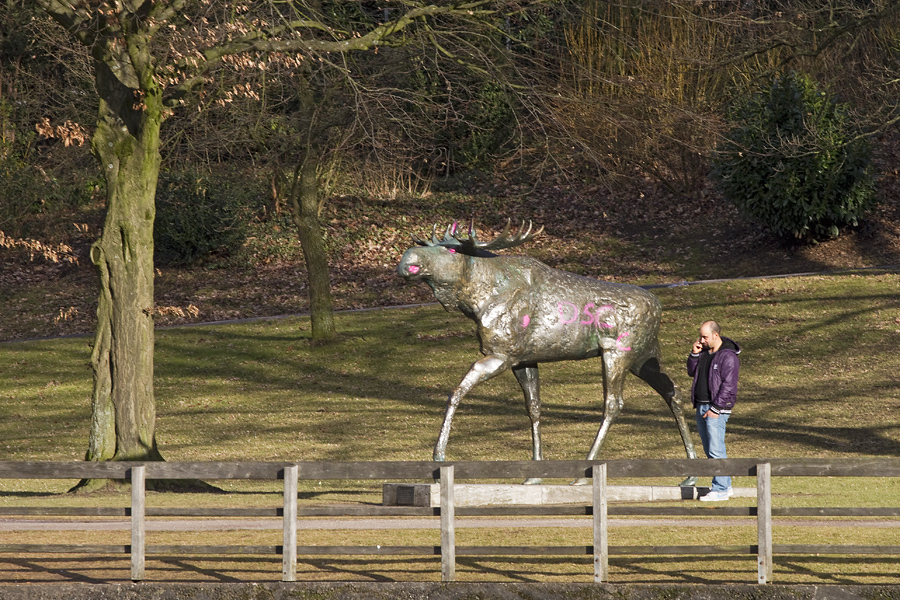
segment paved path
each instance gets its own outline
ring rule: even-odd
[[[331,519],[303,518],[298,520],[298,530],[377,530],[440,529],[439,517],[431,518],[358,518],[354,519],[336,518]],[[146,526],[147,531],[213,531],[236,530],[282,530],[282,520],[278,518],[264,519],[162,519],[147,518]],[[131,526],[129,519],[41,519],[1,518],[0,532],[49,530],[64,531],[102,531],[129,530]],[[507,527],[530,528],[544,527],[555,528],[588,528],[592,526],[591,518],[509,518],[505,519],[485,518],[458,518],[455,528],[486,528]],[[691,527],[752,526],[757,523],[755,518],[670,518],[655,519],[629,518],[610,518],[610,527],[674,526]],[[801,519],[780,519],[775,517],[775,525],[805,527],[900,528],[900,521]]]

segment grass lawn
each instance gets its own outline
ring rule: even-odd
[[[167,460],[429,460],[448,395],[478,354],[473,324],[462,316],[428,306],[339,314],[340,340],[330,345],[310,346],[307,319],[282,319],[158,331],[156,347],[157,439]],[[682,364],[701,321],[712,318],[743,347],[739,401],[728,428],[729,457],[900,457],[900,356],[900,274],[863,271],[856,274],[728,282],[654,290],[665,306],[661,338],[665,368],[684,389],[690,385]],[[80,460],[86,451],[90,412],[89,337],[0,345],[0,460]],[[450,438],[447,460],[521,460],[530,457],[528,421],[520,391],[512,375],[506,374],[475,388],[463,401]],[[599,424],[602,403],[598,360],[542,365],[544,456],[549,459],[583,459]],[[624,408],[601,453],[602,458],[681,458],[684,450],[664,402],[641,381],[629,377]],[[610,576],[613,582],[755,582],[755,557],[613,557]],[[775,506],[898,506],[900,487],[894,479],[839,480],[794,478],[774,481]],[[776,557],[776,583],[893,583],[899,570],[896,557]],[[439,560],[396,557],[301,557],[300,579],[377,580],[439,580]],[[459,557],[459,580],[546,581],[590,581],[590,556],[553,558]],[[205,581],[279,578],[280,556],[241,558],[164,559],[148,562],[148,579],[195,577]],[[609,544],[754,544],[754,527],[667,528],[661,527],[613,527]],[[0,506],[45,505],[128,505],[128,495],[72,496],[64,493],[75,481],[0,481]],[[75,569],[85,579],[128,580],[128,559],[48,558],[41,575],[0,554],[0,583],[36,577],[66,581],[65,569]],[[229,495],[150,494],[150,506],[280,506],[280,488],[274,483],[218,482]],[[590,545],[590,529],[461,530],[459,545]],[[775,543],[900,544],[900,528],[779,527],[776,522]],[[306,532],[300,544],[434,544],[437,530],[408,532]],[[302,503],[380,502],[380,482],[301,482]],[[280,532],[217,532],[187,543],[280,544]],[[29,543],[61,536],[42,532],[0,532],[0,543]],[[181,534],[154,532],[148,543],[165,543]],[[108,540],[119,533],[82,533]],[[755,485],[749,478],[735,485]]]

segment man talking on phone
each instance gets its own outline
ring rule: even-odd
[[[687,374],[693,378],[691,396],[696,412],[696,420],[704,451],[709,459],[727,459],[725,440],[726,425],[736,401],[738,383],[740,346],[732,340],[720,335],[720,325],[714,321],[706,321],[700,327],[698,339],[694,343],[687,361]],[[717,476],[712,479],[711,491],[702,497],[700,501],[724,501],[733,495],[730,476]]]

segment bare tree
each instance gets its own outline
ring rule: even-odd
[[[91,52],[100,112],[91,143],[107,183],[107,209],[102,234],[89,253],[101,276],[98,321],[91,360],[94,379],[88,460],[161,460],[156,441],[153,381],[153,244],[154,198],[160,163],[160,127],[173,110],[190,100],[226,58],[254,52],[292,53],[308,61],[329,60],[329,56],[371,50],[408,30],[441,16],[458,16],[469,19],[489,14],[486,1],[451,2],[429,5],[403,4],[404,10],[394,18],[363,31],[335,29],[315,16],[321,14],[319,3],[231,2],[172,0],[36,0],[39,6]],[[293,6],[307,9],[297,13]]]
[[[401,39],[394,39],[371,52],[344,53],[307,61],[282,52],[253,52],[230,58],[217,81],[227,97],[220,97],[204,112],[207,121],[215,121],[213,143],[234,150],[234,140],[251,140],[253,163],[271,168],[276,206],[288,208],[301,240],[308,276],[313,341],[327,340],[335,335],[329,273],[319,217],[339,164],[345,178],[351,172],[361,175],[357,181],[370,190],[381,177],[381,191],[388,191],[404,179],[407,189],[429,179],[452,160],[448,138],[459,132],[469,136],[496,136],[489,122],[486,126],[470,114],[484,88],[509,86],[513,80],[503,69],[510,63],[503,32],[489,20],[470,19],[464,24],[434,18],[425,26],[407,29]],[[306,13],[335,30],[360,29],[360,23],[373,27],[398,12],[398,8],[366,9],[366,5],[343,3],[337,14]]]

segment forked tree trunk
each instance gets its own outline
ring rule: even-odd
[[[317,163],[314,152],[311,148],[295,174],[294,184],[291,191],[292,217],[298,231],[308,275],[312,341],[327,341],[336,337],[328,262],[318,215],[318,188]]]
[[[94,378],[90,435],[86,460],[162,460],[155,441],[155,406],[153,378],[154,337],[153,314],[154,304],[153,223],[155,215],[155,193],[160,165],[159,135],[162,118],[160,99],[144,92],[141,96],[117,79],[107,65],[98,62],[96,81],[101,100],[99,120],[93,140],[93,150],[102,167],[107,185],[107,210],[101,238],[91,247],[91,260],[98,268],[100,276],[98,323],[91,360]],[[81,487],[93,487],[90,482],[82,482]]]

